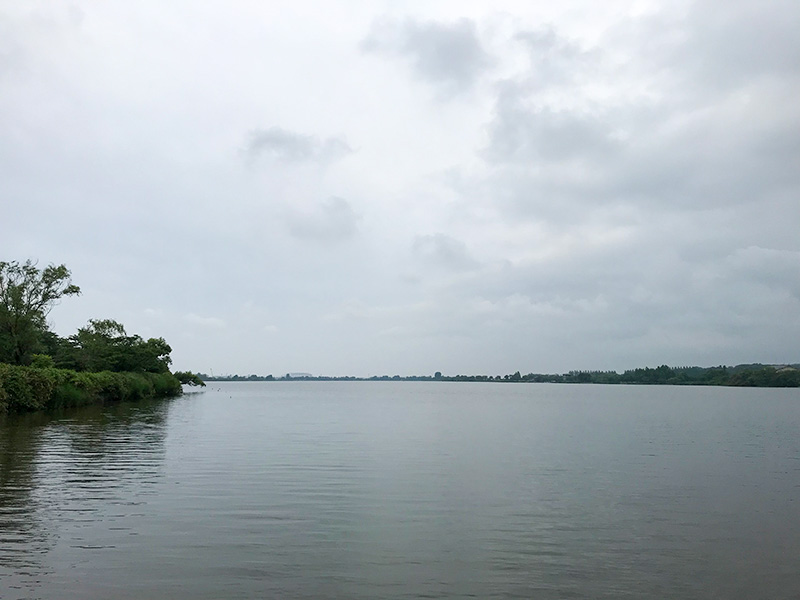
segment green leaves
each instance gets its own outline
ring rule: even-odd
[[[198,386],[205,387],[205,383],[198,375],[193,373],[189,371],[184,372],[180,371],[177,371],[172,374],[180,381],[181,384],[187,384],[191,386]]]
[[[46,317],[59,298],[80,294],[80,288],[72,283],[70,271],[63,265],[50,265],[40,270],[33,261],[29,260],[21,264],[15,261],[9,262],[0,261],[0,361],[15,364],[28,364],[34,352],[40,344],[44,333],[47,329]]]
[[[175,396],[181,394],[181,382],[204,386],[203,380],[190,372],[180,373],[180,380],[169,372],[171,347],[162,337],[144,340],[140,335],[128,335],[123,325],[111,319],[93,319],[75,334],[65,339],[48,330],[47,316],[52,308],[61,298],[80,294],[80,288],[72,283],[70,271],[63,265],[50,265],[40,270],[34,262],[29,260],[24,263],[0,261],[0,413],[7,411],[17,412],[78,405],[95,402],[133,400],[151,397]]]
[[[169,371],[171,348],[163,338],[151,338],[146,341],[138,335],[128,336],[123,325],[111,319],[96,320],[92,319],[86,327],[80,328],[76,334],[70,337],[72,361],[76,369],[88,371],[140,372],[163,373]]]
[[[170,373],[115,373],[107,371],[92,373],[62,369],[19,366],[0,363],[0,414],[7,412],[24,412],[106,402],[135,401],[147,398],[176,396],[181,394],[181,382]]]

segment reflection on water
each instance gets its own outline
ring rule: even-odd
[[[0,571],[0,598],[38,597],[37,590],[42,579],[55,575],[54,554],[62,547],[66,549],[99,549],[111,546],[121,531],[134,534],[130,520],[135,513],[131,508],[142,502],[162,473],[166,416],[170,404],[165,401],[86,408],[55,415],[35,414],[4,417],[0,424]],[[72,560],[86,560],[77,556]]]
[[[421,383],[275,383],[218,383],[204,393],[168,401],[95,408],[49,417],[34,415],[0,421],[0,598],[118,599],[307,598],[647,598],[800,599],[800,398],[797,390]]]
[[[3,561],[0,565],[1,573],[5,574],[9,572],[34,573],[41,571],[42,566],[36,557],[47,550],[46,531],[40,526],[33,496],[36,489],[36,471],[35,455],[41,442],[41,432],[35,429],[9,426],[3,428],[0,434],[0,545],[3,549]]]

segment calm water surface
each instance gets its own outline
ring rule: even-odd
[[[31,415],[0,420],[0,598],[124,599],[297,598],[685,598],[800,599],[800,390],[521,384],[278,382],[274,383],[213,383],[207,391],[174,400],[80,410],[56,416]]]

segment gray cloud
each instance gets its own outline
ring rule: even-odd
[[[659,362],[712,364],[717,356],[726,355],[730,360],[744,362],[753,354],[777,356],[795,352],[792,337],[800,332],[800,323],[789,317],[800,312],[800,299],[797,294],[800,253],[775,251],[754,247],[703,260],[680,257],[663,241],[669,237],[666,233],[646,245],[640,239],[606,247],[590,245],[554,259],[497,264],[469,278],[454,280],[446,292],[449,310],[435,316],[428,327],[460,330],[471,327],[497,342],[504,337],[512,345],[519,336],[533,336],[537,343],[528,345],[529,361],[545,366],[550,360],[547,347],[575,354],[576,360],[601,367],[634,366],[633,362],[653,364]],[[682,235],[671,235],[679,245]],[[740,347],[745,338],[751,346]]]
[[[779,294],[785,293],[800,302],[800,251],[789,251],[751,246],[746,248],[737,249],[726,259],[725,270],[728,276],[733,280],[746,280],[765,287]]]
[[[526,46],[530,63],[530,72],[527,78],[527,85],[536,89],[543,89],[572,82],[586,76],[597,65],[601,54],[596,50],[587,50],[583,48],[576,42],[560,35],[552,25],[542,28],[520,32],[514,38]]]
[[[484,71],[492,65],[492,60],[484,50],[478,37],[475,23],[467,18],[450,23],[424,22],[409,19],[403,22],[385,21],[374,25],[372,31],[361,43],[362,51],[402,56],[408,58],[417,77],[424,81],[441,85],[451,93],[469,89]]]
[[[470,256],[465,243],[441,233],[430,235],[419,235],[415,237],[412,248],[415,256],[426,265],[457,271],[472,269],[478,266],[477,261]]]
[[[548,108],[530,110],[522,106],[518,94],[500,94],[497,103],[496,116],[490,125],[490,143],[484,155],[493,162],[537,162],[566,161],[585,156],[597,159],[606,159],[620,147],[619,141],[614,139],[608,122],[595,116],[566,111],[556,112]]]
[[[654,19],[635,29],[634,39],[636,44],[645,51],[645,58],[666,77],[674,77],[676,85],[682,85],[684,94],[704,93],[712,89],[716,94],[722,91],[752,86],[765,78],[788,78],[796,82],[800,66],[800,45],[795,26],[800,18],[800,6],[792,0],[766,0],[762,2],[735,0],[726,3],[724,14],[720,14],[720,5],[712,0],[698,0],[690,4],[684,17],[668,27]]]
[[[310,210],[302,211],[296,210],[289,214],[288,221],[291,234],[297,238],[322,242],[338,242],[353,237],[357,232],[357,225],[359,217],[345,199],[338,197],[332,197],[315,206]]]
[[[721,20],[717,6],[707,2],[694,3],[685,17],[669,19],[661,16],[626,22],[627,34],[612,28],[605,49],[584,49],[560,36],[554,28],[517,35],[530,47],[531,71],[506,80],[497,87],[493,117],[487,125],[488,143],[480,154],[491,165],[487,177],[471,187],[483,196],[492,192],[506,204],[507,216],[570,219],[593,216],[587,207],[621,204],[694,210],[767,202],[800,192],[800,141],[788,133],[800,128],[800,108],[795,101],[800,89],[800,40],[787,32],[786,16],[800,13],[800,9],[780,1],[768,3],[763,9],[752,2],[734,2]]]
[[[266,129],[257,129],[250,132],[245,147],[245,154],[252,159],[262,157],[283,162],[303,162],[308,161],[329,162],[343,157],[352,152],[351,148],[344,139],[337,137],[331,137],[321,140],[313,136],[296,133],[277,127],[271,127]]]
[[[559,35],[553,27],[518,33],[514,38],[524,43],[528,50],[530,69],[518,77],[500,81],[496,87],[495,115],[488,127],[489,143],[483,155],[492,162],[558,161],[569,160],[582,156],[606,156],[620,144],[613,138],[615,123],[610,114],[595,102],[590,102],[588,108],[578,109],[559,99],[559,103],[568,105],[555,108],[546,93],[556,91],[580,99],[584,76],[594,73],[602,63],[602,54],[596,50],[584,50],[574,42]]]

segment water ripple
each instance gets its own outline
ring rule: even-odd
[[[326,598],[800,598],[795,557],[799,556],[800,448],[796,391],[638,388],[634,387],[437,384],[361,384],[234,384],[174,401],[84,409],[56,417],[26,416],[0,422],[0,596],[5,600],[28,598]]]

